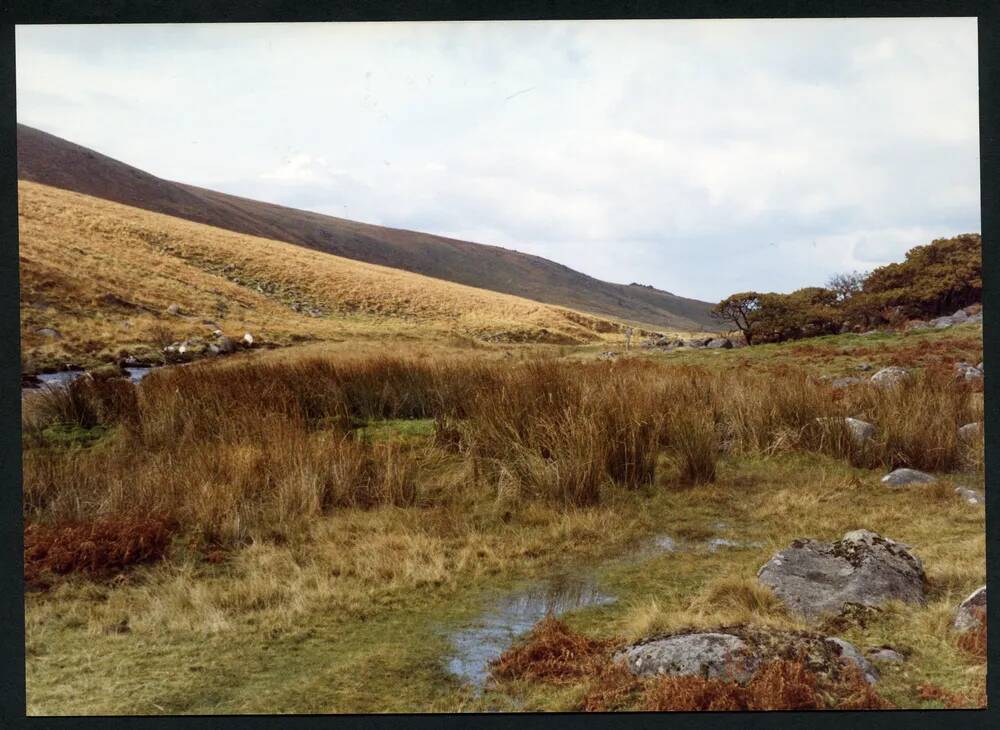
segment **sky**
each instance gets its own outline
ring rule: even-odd
[[[739,290],[787,291],[822,284],[834,273],[878,267],[935,238],[980,231],[977,30],[975,18],[917,18],[913,19],[504,22],[19,26],[16,31],[17,120],[81,144],[159,176],[248,197],[362,221],[441,234],[537,254],[609,282],[648,284],[685,296],[714,301]]]

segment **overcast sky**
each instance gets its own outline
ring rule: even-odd
[[[500,245],[546,257],[605,280],[646,283],[686,296],[715,300],[739,290],[785,291],[824,283],[832,273],[876,266],[900,258],[907,249],[939,237],[980,230],[976,19],[865,19],[861,20],[651,21],[337,24],[38,26],[17,28],[17,119],[166,178],[348,218]]]

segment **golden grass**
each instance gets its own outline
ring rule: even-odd
[[[513,341],[565,343],[596,341],[619,326],[601,318],[545,304],[317,252],[289,244],[230,232],[21,180],[19,184],[19,218],[23,356],[30,362],[51,364],[68,359],[111,359],[123,350],[162,345],[166,340],[208,335],[216,326],[237,339],[250,330],[259,341],[286,344],[307,340],[340,340],[348,337],[479,338],[504,332]],[[55,342],[35,331],[48,326],[64,336]],[[183,317],[163,314],[169,304],[179,304]]]

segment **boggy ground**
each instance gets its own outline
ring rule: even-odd
[[[154,373],[139,385],[85,380],[66,393],[38,396],[25,403],[25,510],[29,587],[26,619],[28,707],[31,714],[572,710],[586,708],[592,678],[556,683],[503,677],[480,692],[447,672],[452,635],[488,610],[497,595],[566,568],[588,574],[614,601],[565,615],[570,630],[611,645],[679,628],[744,624],[802,629],[753,578],[762,563],[797,537],[833,540],[849,530],[866,527],[911,546],[928,571],[928,606],[895,606],[835,631],[861,648],[889,644],[908,657],[901,665],[881,665],[880,697],[901,708],[981,704],[986,665],[948,629],[954,607],[985,578],[984,512],[953,494],[955,483],[983,489],[982,444],[962,445],[955,436],[957,425],[982,418],[980,387],[956,382],[951,371],[927,368],[909,384],[888,392],[861,385],[841,392],[787,362],[775,372],[634,362],[592,363],[555,358],[502,362],[472,358],[375,359],[285,358],[275,354],[254,360],[198,364]],[[862,451],[836,428],[818,428],[815,417],[856,414],[878,426],[876,440]],[[890,491],[877,480],[892,466],[932,469],[943,479],[935,485]],[[635,544],[669,535],[681,550],[637,552]],[[712,537],[729,538],[735,546],[704,549]],[[53,431],[89,434],[81,439],[53,438]]]

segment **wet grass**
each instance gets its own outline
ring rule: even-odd
[[[900,707],[943,707],[919,688],[932,685],[953,695],[974,696],[985,677],[984,666],[959,648],[948,627],[953,609],[985,576],[982,510],[923,491],[895,492],[879,487],[878,473],[855,469],[828,457],[789,454],[766,459],[725,459],[714,485],[680,490],[661,483],[651,494],[625,493],[612,504],[564,513],[546,504],[527,503],[506,518],[473,506],[472,514],[391,508],[335,515],[309,542],[244,549],[219,566],[199,562],[144,568],[120,585],[96,585],[75,579],[28,598],[28,694],[31,713],[155,713],[440,711],[578,708],[585,685],[515,682],[477,695],[446,672],[450,634],[490,607],[490,596],[547,573],[568,559],[604,565],[595,576],[602,590],[618,596],[617,603],[589,608],[566,616],[568,626],[596,640],[639,636],[673,628],[749,621],[795,628],[796,623],[754,597],[752,576],[774,551],[801,535],[830,540],[855,527],[867,527],[912,545],[927,567],[932,592],[928,608],[892,607],[863,628],[851,628],[842,636],[861,647],[889,644],[910,654],[906,665],[882,667],[881,694]],[[680,551],[615,562],[644,536],[685,532],[763,541],[762,547]]]

